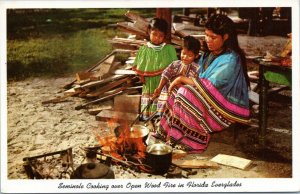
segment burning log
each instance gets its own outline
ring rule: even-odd
[[[125,166],[130,168],[134,168],[134,170],[138,171],[142,170],[141,171],[145,172],[150,173],[152,172],[151,167],[145,164],[139,163],[137,163],[130,161],[126,159],[126,162],[123,157],[122,159],[121,159],[113,153],[111,154],[106,154],[102,152],[98,151],[97,154],[101,156],[108,157],[106,158],[111,158],[116,164],[120,164],[125,165]]]
[[[103,137],[97,134],[95,135],[98,140],[99,144],[101,148],[98,154],[110,157],[118,164],[119,163],[124,164],[124,161],[127,166],[135,168],[135,170],[141,170],[144,172],[152,172],[152,168],[145,164],[145,156],[146,146],[145,142],[147,137],[148,137],[149,131],[146,127],[137,125],[131,128],[130,128],[125,119],[118,127],[114,129],[115,135]],[[115,118],[106,121],[110,122],[117,122]]]
[[[132,137],[132,136],[128,130],[125,130],[123,134],[122,132],[121,134],[117,139],[116,143],[117,153],[120,154],[131,156],[133,157],[131,158],[141,159],[145,159],[145,153],[146,147],[144,143],[142,138],[137,137],[137,138]]]

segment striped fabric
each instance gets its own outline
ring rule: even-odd
[[[157,106],[157,100],[154,100],[151,105],[148,104],[150,104],[150,100],[153,94],[151,93],[152,94],[146,93],[144,93],[141,97],[141,110],[144,110],[143,115],[141,115],[143,120],[145,120],[150,116],[156,112]],[[149,105],[149,107],[145,109],[145,111],[144,108]]]
[[[168,96],[168,89],[170,85],[171,82],[175,79],[180,76],[191,77],[198,77],[200,68],[199,64],[192,62],[191,64],[185,65],[183,64],[181,60],[177,60],[177,61],[172,62],[163,72],[161,76],[167,80],[169,80],[168,81],[163,88],[160,95],[158,99],[157,106],[157,111],[160,116],[164,110],[164,106],[167,100]],[[186,72],[184,73],[182,72],[185,67],[186,67]]]
[[[187,86],[187,85],[174,90],[168,99],[166,105],[166,109],[161,119],[159,128],[156,135],[157,137],[166,141],[170,140],[171,143],[176,143],[176,147],[191,153],[200,153],[206,150],[212,133],[214,132],[221,131],[226,128],[232,123],[237,122],[247,123],[250,115],[249,109],[238,106],[226,100],[208,80],[204,79],[193,79],[193,80],[197,87]],[[175,142],[182,137],[181,142]]]

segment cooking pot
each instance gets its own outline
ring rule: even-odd
[[[145,143],[146,139],[148,138],[149,130],[148,128],[142,125],[132,125],[134,126],[130,127],[130,132],[129,130],[128,138],[134,139],[137,138],[142,138],[144,143]],[[124,133],[124,129],[125,127],[121,125],[122,126],[118,126],[115,130],[115,134],[117,138],[118,137],[123,133]]]
[[[144,142],[145,142],[148,137],[149,133],[149,129],[146,127],[142,125],[133,125],[130,129],[129,138],[142,138]]]
[[[107,166],[101,163],[87,163],[80,165],[71,175],[71,179],[114,179],[115,177],[114,172]]]
[[[172,162],[172,147],[168,145],[161,143],[157,143],[147,146],[146,151],[146,164],[150,166],[151,166],[155,173],[159,174],[163,174],[167,172]]]

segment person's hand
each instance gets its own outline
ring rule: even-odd
[[[160,95],[161,91],[159,88],[156,88],[154,91],[154,92],[151,98],[152,102],[154,100]]]
[[[181,87],[183,85],[187,85],[185,84],[191,85],[193,86],[194,84],[191,78],[183,77],[185,76],[179,76],[181,77],[177,77],[170,85],[168,89],[168,93],[170,94],[172,90],[173,90],[175,86],[177,87]]]
[[[174,87],[182,83],[181,77],[177,77],[174,81],[173,80],[168,89],[168,93],[170,94]]]

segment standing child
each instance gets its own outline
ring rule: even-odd
[[[144,120],[148,118],[152,114],[156,111],[157,102],[154,101],[150,106],[152,96],[154,91],[157,87],[160,81],[161,75],[163,71],[172,61],[177,60],[176,52],[174,47],[164,42],[167,32],[167,22],[163,19],[155,18],[150,21],[149,28],[150,40],[147,44],[140,47],[135,60],[133,69],[135,70],[140,77],[143,84],[141,102],[141,111],[144,110],[142,118]],[[144,109],[149,104],[149,106],[145,111]]]
[[[167,99],[168,95],[168,89],[170,84],[173,80],[179,76],[192,77],[196,78],[199,74],[200,67],[198,63],[196,63],[197,58],[198,59],[200,48],[200,42],[195,38],[191,36],[186,36],[183,40],[183,47],[181,53],[181,60],[178,60],[173,62],[163,71],[161,79],[159,85],[155,90],[152,98],[154,99],[159,96],[158,102],[157,105],[157,111],[159,115],[163,112],[165,103]]]

